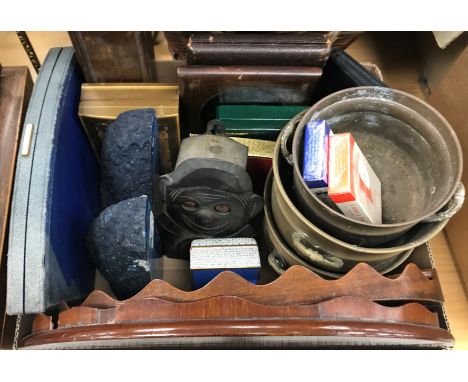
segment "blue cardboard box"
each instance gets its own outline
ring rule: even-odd
[[[317,192],[322,192],[327,190],[328,184],[328,149],[329,143],[330,127],[325,120],[312,120],[305,126],[304,137],[303,179],[309,188],[313,189]]]
[[[231,271],[236,273],[243,277],[250,282],[256,284],[258,280],[260,272],[260,257],[256,241],[252,238],[223,238],[219,239],[199,239],[192,242],[190,250],[190,267],[192,275],[192,288],[195,289],[201,288],[213,279],[217,275],[223,271]]]

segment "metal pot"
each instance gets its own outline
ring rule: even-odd
[[[438,222],[418,224],[386,247],[370,248],[353,245],[338,239],[322,230],[306,218],[295,206],[295,196],[292,190],[293,179],[292,168],[286,161],[280,152],[282,136],[280,136],[275,147],[273,162],[273,183],[271,197],[271,203],[274,220],[281,235],[293,251],[308,262],[320,268],[337,273],[345,273],[359,262],[365,262],[374,267],[382,266],[381,264],[389,262],[398,258],[405,252],[426,242],[444,228],[448,221],[448,218]]]
[[[276,273],[281,274],[290,266],[295,265],[301,265],[309,269],[327,279],[336,279],[344,276],[347,273],[340,273],[328,271],[317,267],[307,262],[293,252],[284,241],[279,232],[274,221],[271,206],[271,193],[273,177],[273,171],[271,170],[265,183],[264,196],[264,221],[263,225],[264,231],[264,236],[271,251],[268,257],[268,261],[270,265]],[[403,263],[411,254],[414,249],[409,249],[395,260],[391,260],[388,264],[386,262],[376,265],[376,269],[383,274],[391,272]]]
[[[283,138],[283,149],[290,134],[294,133],[292,145],[292,159],[294,170],[294,183],[298,207],[307,218],[335,237],[350,243],[362,246],[374,246],[388,242],[406,232],[421,221],[428,222],[447,220],[461,208],[464,198],[464,188],[460,182],[462,171],[462,152],[455,133],[444,117],[428,104],[409,94],[393,89],[377,87],[356,87],[334,93],[318,102],[303,115],[294,130],[298,117],[290,124]],[[363,223],[347,217],[323,203],[307,186],[302,177],[304,127],[312,119],[325,119],[331,126],[334,133],[351,132],[382,183],[382,198],[383,224]]]

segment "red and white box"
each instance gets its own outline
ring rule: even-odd
[[[343,133],[330,136],[329,145],[329,175],[328,194],[330,198],[339,208],[345,216],[365,223],[382,224],[381,182],[378,178],[350,133]]]

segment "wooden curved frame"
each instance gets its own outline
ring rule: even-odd
[[[403,348],[451,348],[454,344],[454,339],[448,330],[427,326],[409,325],[397,323],[390,323],[293,319],[268,319],[255,321],[250,320],[170,321],[151,323],[146,322],[90,326],[85,328],[77,327],[44,331],[23,338],[18,345],[22,348],[61,348],[65,349],[82,348],[210,348],[282,348],[287,347],[302,348],[373,347],[386,348],[390,347]]]
[[[454,339],[448,330],[440,328],[438,316],[419,303],[413,302],[398,306],[387,307],[373,301],[391,301],[392,305],[406,301],[443,302],[441,288],[435,270],[421,271],[415,264],[409,264],[400,275],[393,278],[383,276],[366,264],[359,264],[339,280],[325,280],[302,266],[293,266],[276,280],[266,285],[253,285],[234,273],[223,272],[203,288],[190,292],[182,291],[161,280],[154,280],[129,300],[117,301],[101,291],[93,291],[81,306],[70,308],[64,307],[55,323],[50,316],[39,314],[34,318],[32,334],[20,341],[20,347],[38,348],[175,347],[247,347],[337,347],[429,347],[444,348],[453,346]]]
[[[296,265],[291,267],[275,281],[265,285],[254,285],[235,273],[229,272],[223,272],[202,288],[194,291],[188,292],[177,289],[165,281],[157,279],[153,280],[139,293],[127,300],[121,301],[116,300],[99,290],[93,291],[83,303],[82,306],[101,308],[111,308],[135,300],[148,297],[154,297],[177,302],[190,302],[217,296],[239,296],[254,302],[264,304],[281,305],[312,304],[329,299],[348,295],[359,296],[376,301],[387,301],[394,300],[399,301],[440,302],[444,300],[436,270],[429,270],[421,271],[415,264],[409,263],[398,277],[394,278],[385,277],[365,263],[359,263],[354,268],[341,278],[336,280],[326,280],[304,267]]]
[[[391,307],[384,306],[362,297],[345,296],[310,305],[287,305],[279,306],[258,304],[240,297],[232,296],[218,296],[193,302],[180,303],[152,297],[130,300],[118,306],[104,309],[81,306],[71,308],[59,313],[57,329],[72,327],[84,327],[92,325],[104,325],[126,323],[145,322],[207,320],[242,320],[289,319],[373,321],[382,322],[396,322],[408,324],[439,327],[438,315],[417,303],[409,303],[401,306]],[[33,332],[52,330],[52,318],[39,313],[34,321]]]

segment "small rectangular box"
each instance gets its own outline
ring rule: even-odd
[[[337,134],[330,137],[329,180],[328,195],[344,214],[346,216],[362,222],[377,224],[382,224],[381,189],[381,185],[380,181],[376,175],[350,133]]]
[[[212,280],[214,277],[223,271],[228,270],[236,273],[243,277],[252,283],[256,284],[258,280],[261,266],[259,252],[256,240],[252,238],[215,238],[211,239],[198,239],[192,241],[190,251],[190,267],[192,274],[192,287],[194,290],[202,287]]]
[[[259,139],[275,141],[283,127],[296,115],[309,107],[307,106],[285,105],[219,105],[216,109],[216,118],[222,121],[225,127],[226,134],[231,137],[238,137]]]
[[[328,167],[329,145],[330,127],[325,120],[312,120],[305,126],[304,137],[303,177],[308,187],[312,189],[316,192],[326,192],[328,187]]]

